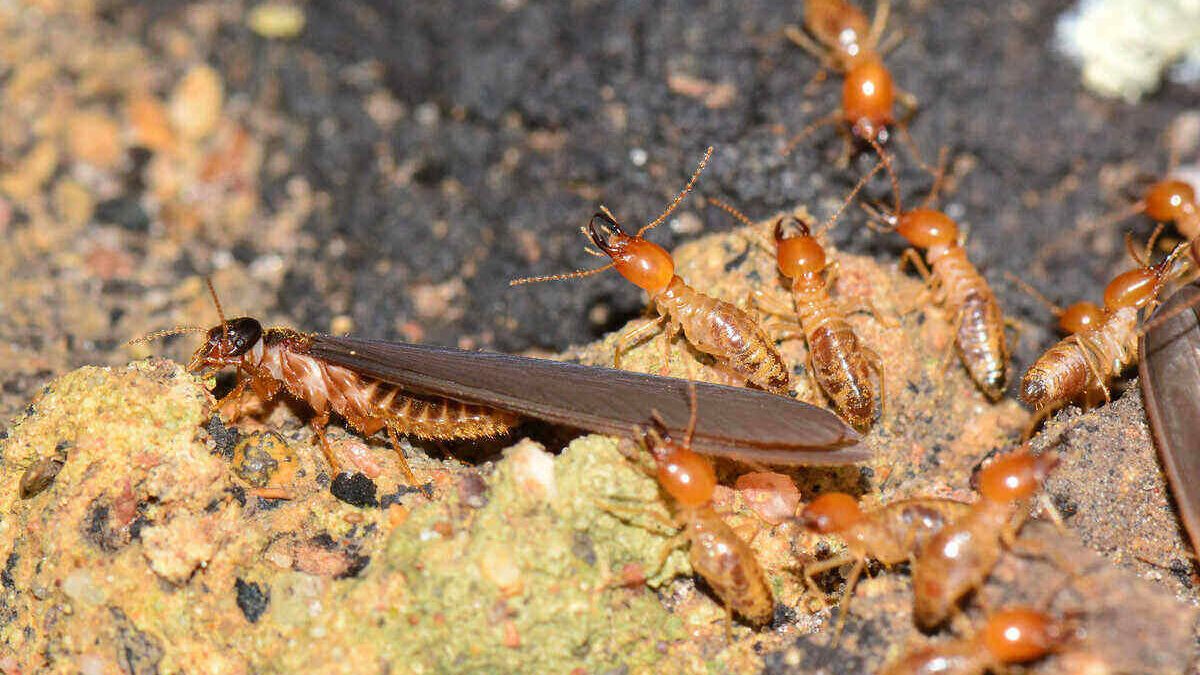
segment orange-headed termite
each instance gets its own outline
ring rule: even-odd
[[[916,100],[896,86],[890,72],[883,62],[881,55],[895,46],[891,40],[881,40],[890,8],[890,0],[879,0],[873,19],[869,22],[861,10],[846,0],[806,0],[804,10],[804,31],[794,26],[786,26],[785,33],[790,40],[816,57],[824,68],[835,70],[843,75],[843,85],[841,109],[812,123],[786,143],[782,153],[787,154],[815,129],[827,124],[836,124],[846,140],[847,157],[855,139],[877,148],[888,141],[890,128],[897,125],[907,139],[906,122],[916,110]],[[897,121],[895,107],[897,100],[908,109],[904,119]]]
[[[815,234],[811,232],[808,223],[793,217],[798,234],[785,235],[783,217],[775,222],[773,232],[777,265],[780,273],[790,281],[794,309],[759,291],[755,301],[763,311],[780,316],[795,314],[799,326],[786,336],[797,335],[805,338],[809,347],[809,369],[820,388],[832,401],[842,417],[861,430],[869,428],[877,418],[875,402],[875,387],[871,374],[872,369],[879,378],[879,388],[883,399],[883,364],[877,353],[863,345],[845,318],[845,310],[836,304],[830,294],[836,267],[827,263],[826,254],[817,237],[832,226],[853,197],[882,165],[877,165],[872,171],[862,177],[839,208]],[[753,227],[753,222],[736,208],[720,200],[709,198],[711,203],[729,213],[748,227]]]
[[[655,462],[654,474],[661,487],[672,498],[675,517],[682,529],[678,536],[689,543],[689,558],[692,566],[724,604],[729,617],[735,613],[754,626],[763,626],[772,619],[774,612],[774,598],[766,576],[750,548],[713,509],[712,501],[717,479],[711,461],[690,449],[697,409],[694,389],[690,389],[692,420],[682,442],[675,440],[657,419],[651,429],[641,431],[641,442]],[[663,553],[668,553],[675,548],[676,542],[669,542]]]
[[[998,458],[981,470],[978,477],[979,500],[972,504],[967,514],[945,526],[928,540],[915,559],[912,572],[915,622],[924,630],[939,626],[956,608],[959,600],[984,582],[998,561],[1003,548],[1010,547],[1029,514],[1030,502],[1058,461],[1057,454],[1050,452],[1034,455],[1021,448]]]
[[[882,675],[982,675],[987,672],[1006,672],[1007,666],[1033,662],[1062,649],[1073,640],[1077,631],[1073,621],[1054,617],[1041,610],[1029,607],[1014,607],[992,612],[982,629],[970,636],[942,643],[911,649],[880,671]]]
[[[1157,265],[1151,265],[1149,257],[1154,239],[1153,235],[1143,256],[1139,256],[1128,237],[1127,242],[1131,254],[1142,266],[1114,277],[1105,289],[1103,320],[1087,330],[1067,337],[1045,352],[1029,369],[1022,378],[1021,399],[1036,410],[1039,418],[1093,390],[1099,390],[1107,402],[1111,398],[1108,383],[1125,368],[1138,360],[1138,321],[1140,309],[1157,307],[1159,293],[1169,281],[1186,268],[1174,269],[1175,262],[1192,242],[1183,242]]]
[[[804,568],[804,576],[810,590],[819,593],[813,580],[815,575],[853,563],[842,594],[835,635],[840,634],[846,618],[855,585],[868,559],[874,559],[886,567],[910,561],[938,531],[969,512],[971,505],[949,499],[935,498],[920,498],[900,500],[865,513],[853,496],[843,493],[826,493],[811,501],[801,513],[801,520],[807,529],[818,534],[839,536],[846,544],[846,550],[836,557],[811,564]]]
[[[911,246],[902,255],[902,263],[911,262],[921,274],[940,294],[940,301],[953,316],[952,324],[955,332],[954,344],[960,358],[972,379],[990,400],[996,401],[1002,398],[1006,384],[1009,355],[1005,333],[1005,320],[997,300],[988,283],[971,262],[961,241],[958,226],[947,214],[928,207],[935,198],[943,176],[945,163],[943,153],[933,186],[922,207],[906,211],[902,209],[898,179],[892,170],[890,157],[884,153],[883,161],[890,174],[895,205],[891,213],[869,210],[874,218],[883,222],[906,239]],[[923,260],[918,249],[924,249],[928,267]]]
[[[1200,203],[1191,184],[1182,180],[1168,178],[1153,182],[1145,191],[1140,199],[1118,214],[1103,221],[1105,225],[1111,225],[1135,214],[1142,213],[1152,219],[1161,223],[1173,223],[1183,238],[1194,242],[1200,235]],[[1200,260],[1200,248],[1193,247],[1192,258]]]
[[[710,297],[695,290],[674,273],[674,260],[665,249],[643,238],[644,233],[662,223],[691,190],[712,154],[711,146],[690,181],[660,216],[631,235],[624,231],[609,210],[602,206],[582,231],[612,262],[598,269],[514,280],[511,285],[585,277],[612,268],[628,280],[648,293],[659,315],[656,321],[622,335],[614,355],[614,362],[617,366],[624,345],[635,342],[650,334],[649,330],[661,330],[663,320],[668,322],[666,339],[682,331],[688,342],[699,351],[710,355],[729,371],[740,379],[771,392],[785,394],[789,389],[790,371],[772,340],[750,314],[730,303]]]

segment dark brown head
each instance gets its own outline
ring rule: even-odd
[[[248,317],[240,317],[226,321],[222,324],[212,328],[207,333],[205,342],[196,350],[188,364],[187,369],[192,372],[201,372],[207,369],[217,369],[236,364],[261,340],[263,333],[262,325],[258,320]]]

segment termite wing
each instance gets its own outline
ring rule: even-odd
[[[687,380],[520,356],[347,337],[313,335],[309,353],[315,357],[418,394],[483,405],[554,423],[600,433],[625,436],[648,421],[648,411],[655,410],[669,432],[683,434],[690,416]],[[859,462],[870,457],[868,450],[855,446],[861,437],[833,413],[799,401],[757,390],[696,382],[698,420],[693,439],[693,449],[704,454],[775,465],[829,465]]]
[[[1145,409],[1153,436],[1173,494],[1194,549],[1200,552],[1200,423],[1200,284],[1192,284],[1183,288],[1171,297],[1147,323],[1151,328],[1141,337],[1139,374]]]

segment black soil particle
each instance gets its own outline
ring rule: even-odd
[[[378,502],[376,498],[376,484],[364,474],[343,472],[338,474],[334,479],[330,489],[331,493],[338,499],[348,504],[360,507],[377,506]]]
[[[270,593],[268,589],[255,582],[247,582],[238,577],[235,581],[236,603],[249,623],[256,623],[266,610],[270,600]]]

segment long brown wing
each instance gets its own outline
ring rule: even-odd
[[[1150,320],[1177,312],[1149,330],[1141,339],[1139,372],[1144,403],[1151,430],[1174,497],[1195,550],[1200,551],[1200,285],[1194,284],[1182,289],[1169,299]]]
[[[625,435],[650,421],[652,411],[657,411],[671,433],[683,434],[690,417],[687,380],[511,355],[344,337],[314,336],[310,351],[315,356],[418,393],[490,406],[555,423],[613,435]],[[762,391],[696,382],[698,420],[692,444],[696,452],[779,465],[847,464],[868,459],[868,451],[854,446],[861,437],[830,411]]]

